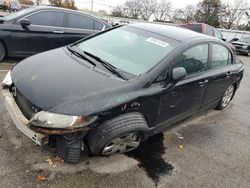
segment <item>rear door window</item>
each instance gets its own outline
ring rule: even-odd
[[[66,27],[71,28],[84,29],[93,30],[94,28],[94,19],[90,18],[86,16],[82,16],[77,14],[68,14],[67,19],[67,23]],[[97,27],[98,29],[98,26]]]
[[[42,11],[44,12],[39,12],[31,15],[26,18],[29,19],[31,23],[31,25],[51,26],[57,27],[61,27],[63,26],[64,12],[52,11]]]
[[[232,64],[232,55],[230,51],[225,47],[221,45],[217,44],[213,44],[212,47],[212,59],[210,67],[210,69],[214,69],[216,68],[225,66],[229,64]]]

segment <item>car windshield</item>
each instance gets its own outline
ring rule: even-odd
[[[14,19],[22,15],[30,12],[34,10],[34,8],[26,8],[28,9],[19,10],[21,11],[14,12],[8,15],[1,18],[3,20],[9,20]]]
[[[244,37],[240,40],[241,42],[250,43],[250,38]]]
[[[82,51],[88,52],[96,56],[112,65],[120,70],[124,71],[137,76],[142,74],[148,71],[152,68],[171,52],[179,43],[178,41],[150,32],[132,27],[128,26],[123,26],[85,41],[77,45]]]

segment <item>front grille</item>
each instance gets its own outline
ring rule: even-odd
[[[29,120],[31,119],[34,114],[42,110],[40,109],[33,104],[24,96],[22,94],[15,86],[13,86],[10,88],[10,92],[11,91],[16,103],[24,116]]]

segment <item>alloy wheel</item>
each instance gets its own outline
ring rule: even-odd
[[[104,147],[102,151],[102,155],[110,155],[116,153],[125,153],[134,149],[138,147],[140,143],[141,139],[140,134],[137,132],[131,132],[133,133],[128,133],[113,139]]]
[[[234,90],[234,86],[232,85],[230,85],[225,92],[223,97],[222,100],[222,106],[225,107],[228,105],[233,96]]]

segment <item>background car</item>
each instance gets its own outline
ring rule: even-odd
[[[138,147],[140,143],[149,137],[163,131],[172,124],[205,110],[212,108],[223,109],[227,107],[240,84],[243,74],[244,67],[242,63],[237,63],[235,55],[225,43],[218,39],[185,29],[172,26],[141,23],[125,25],[93,36],[70,45],[33,56],[24,60],[18,64],[8,73],[3,82],[3,94],[6,106],[14,122],[24,121],[17,125],[29,138],[41,145],[46,138],[55,136],[58,155],[62,156],[68,162],[79,162],[81,149],[87,146],[89,152],[93,155],[108,155],[127,152]]]
[[[231,44],[235,46],[236,50],[237,53],[247,55],[245,56],[249,56],[250,54],[250,37],[244,37],[240,39],[236,38],[232,39],[230,42]]]
[[[24,57],[32,55],[41,52],[60,47],[69,44],[78,40],[86,37],[95,33],[111,28],[109,24],[97,18],[80,12],[67,9],[52,7],[38,7],[32,8],[25,9],[1,18],[0,23],[0,61],[6,56]]]
[[[201,33],[211,36],[215,37],[222,40],[226,42],[229,47],[235,52],[235,47],[233,45],[226,41],[226,38],[222,35],[220,31],[219,31],[215,28],[207,24],[203,23],[193,23],[189,24],[185,24],[179,25],[184,28],[185,28]]]

